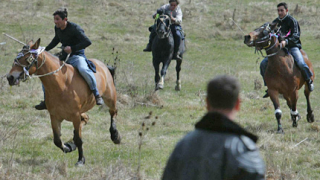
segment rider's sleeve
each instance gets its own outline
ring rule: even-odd
[[[60,40],[56,32],[56,31],[57,30],[55,26],[55,36],[49,44],[45,49],[47,51],[48,51],[55,47],[60,41]]]
[[[175,24],[181,24],[182,23],[182,19],[183,15],[180,7],[178,7],[176,13],[177,13],[175,18],[176,18]]]
[[[80,40],[80,43],[76,44],[77,45],[71,46],[71,47],[72,52],[75,52],[79,50],[84,49],[92,44],[91,43],[91,42],[89,38],[85,35],[84,31],[80,26],[76,26],[74,31],[76,38]]]
[[[290,27],[291,33],[288,37],[287,39],[286,37],[287,45],[292,46],[296,44],[299,44],[300,42],[300,30],[299,25],[296,19],[292,18],[291,17]]]

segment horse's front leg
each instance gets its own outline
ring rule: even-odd
[[[54,144],[58,147],[65,153],[71,152],[76,149],[75,145],[69,144],[67,143],[63,144],[60,137],[61,137],[61,124],[62,120],[50,115],[51,119],[51,125],[52,127],[54,140]]]
[[[163,62],[163,65],[161,70],[161,74],[160,81],[159,80],[158,85],[159,89],[163,89],[164,87],[164,79],[166,75],[166,73],[171,61],[171,58],[169,58]]]
[[[155,72],[155,80],[154,78],[155,82],[155,90],[158,90],[159,89],[158,85],[159,79],[160,81],[159,68],[160,70],[159,65],[160,65],[159,60],[153,59],[153,64]]]
[[[297,111],[296,107],[298,96],[298,90],[297,90],[293,92],[290,99],[291,101],[291,118],[293,123],[292,124],[293,127],[297,127],[298,126],[297,122],[301,119],[301,115],[300,117],[298,110]]]
[[[178,91],[182,90],[181,89],[181,85],[180,74],[181,68],[182,60],[175,60],[177,61],[176,64],[176,68],[177,78],[175,90]]]
[[[307,120],[309,123],[313,123],[314,121],[314,116],[313,111],[311,107],[310,98],[309,100],[310,92],[309,90],[306,86],[305,84],[305,88],[304,92],[307,102]]]
[[[278,127],[277,128],[277,133],[283,134],[284,132],[282,128],[281,121],[282,111],[280,109],[279,101],[278,96],[278,92],[274,90],[270,89],[269,88],[268,92],[270,96],[270,98],[273,103],[275,111],[275,116],[277,120]]]

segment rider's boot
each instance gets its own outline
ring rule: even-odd
[[[103,99],[100,95],[97,95],[96,97],[95,95],[96,105],[103,105],[104,103]]]
[[[310,79],[306,81],[308,86],[309,91],[313,91],[314,89],[313,81]]]
[[[34,107],[38,110],[42,110],[47,109],[45,102],[46,101],[42,101],[37,105]]]
[[[144,50],[143,48],[144,53],[145,52],[151,52],[152,48],[151,50],[151,44],[149,42]]]
[[[268,88],[265,92],[267,93],[262,97],[265,98],[269,97],[268,90]]]
[[[173,54],[173,58],[171,59],[181,60],[182,60],[182,59],[179,54],[181,53],[177,52]]]

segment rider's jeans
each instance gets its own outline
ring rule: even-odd
[[[77,55],[73,55],[67,60],[67,64],[68,64],[72,65],[76,70],[77,68],[79,72],[84,79],[87,83],[95,96],[98,96],[99,94],[96,81],[94,74],[90,68],[89,70],[89,68],[84,57],[82,56]],[[42,85],[43,93],[44,91],[44,86]],[[44,97],[45,97],[45,93],[44,92]]]
[[[295,62],[299,69],[301,70],[303,78],[307,81],[310,80],[311,76],[313,75],[308,66],[305,62],[299,48],[298,47],[294,47],[289,49],[289,53],[293,56]],[[260,73],[264,80],[264,76],[268,63],[268,58],[264,58],[260,64]],[[265,81],[264,81],[264,85],[266,85]]]
[[[96,79],[92,70],[89,68],[87,63],[84,57],[82,56],[77,55],[73,55],[68,59],[67,63],[71,65],[78,70],[81,75],[85,80],[89,86],[90,90],[92,90],[92,91],[95,96],[99,95],[99,93],[97,87]]]

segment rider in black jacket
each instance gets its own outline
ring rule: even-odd
[[[300,27],[296,19],[289,15],[288,11],[288,7],[286,3],[280,3],[277,5],[278,13],[279,17],[272,21],[278,23],[278,27],[280,27],[280,30],[281,36],[285,38],[280,42],[281,47],[286,48],[287,48],[289,52],[293,57],[295,62],[301,71],[302,75],[307,83],[310,91],[313,91],[314,87],[313,83],[311,79],[313,75],[308,66],[305,62],[302,55],[300,51],[300,49],[302,49],[300,38]],[[268,61],[267,57],[261,62],[260,67],[260,72],[263,78],[267,67]],[[264,98],[269,96],[268,93],[264,96]]]

